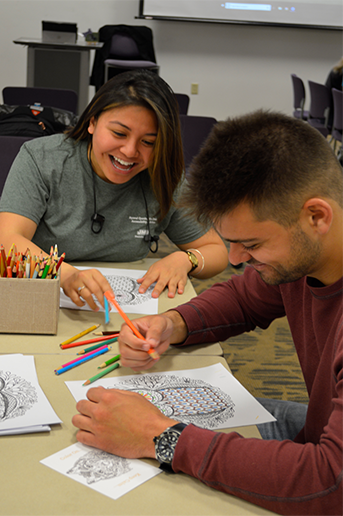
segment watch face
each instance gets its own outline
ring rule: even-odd
[[[169,429],[168,433],[163,433],[160,437],[158,441],[157,450],[156,450],[158,461],[166,463],[171,463],[173,458],[174,452],[180,433],[176,431],[170,430]]]

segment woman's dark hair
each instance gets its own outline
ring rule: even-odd
[[[155,73],[145,70],[136,70],[119,74],[104,84],[93,98],[80,117],[76,126],[67,131],[67,137],[72,138],[77,141],[86,140],[91,144],[92,136],[88,131],[90,121],[93,117],[96,121],[102,113],[110,109],[133,105],[145,107],[155,113],[158,125],[158,131],[156,140],[154,144],[152,165],[148,169],[153,192],[159,204],[159,219],[163,218],[168,212],[173,202],[173,195],[182,178],[184,169],[184,163],[178,109],[178,105],[173,91],[165,81]]]

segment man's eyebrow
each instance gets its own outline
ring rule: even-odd
[[[231,243],[246,243],[257,242],[258,239],[257,238],[243,239],[234,240],[232,239],[225,239],[224,237],[224,241]]]
[[[118,121],[114,120],[112,121],[110,121],[110,123],[117,124],[126,129],[129,131],[133,130],[132,129],[124,124]],[[157,133],[146,133],[145,136],[157,136]]]

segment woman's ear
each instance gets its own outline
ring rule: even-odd
[[[89,134],[93,134],[94,132],[95,127],[96,123],[95,121],[95,117],[93,116],[90,120],[89,122],[88,129]]]
[[[318,233],[323,235],[328,232],[332,223],[333,217],[333,211],[332,207],[329,202],[324,199],[320,198],[312,198],[307,200],[303,207],[302,213],[303,219],[310,227],[313,230]]]

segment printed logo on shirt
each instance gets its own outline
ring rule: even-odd
[[[130,215],[129,219],[131,223],[135,224],[139,224],[140,226],[144,225],[145,227],[144,228],[140,227],[137,231],[135,235],[135,238],[144,238],[144,236],[148,235],[149,231],[147,225],[147,216],[143,217],[139,216],[135,217]],[[149,219],[150,231],[152,226],[156,225],[157,221],[157,217],[149,217]]]

